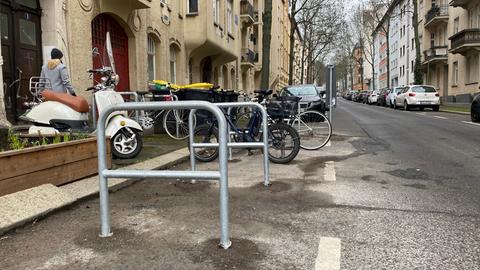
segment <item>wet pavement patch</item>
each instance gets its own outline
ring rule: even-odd
[[[367,182],[375,180],[375,176],[371,175],[365,175],[360,178],[364,181],[368,181]]]
[[[402,185],[406,187],[410,187],[412,188],[425,190],[427,189],[426,185],[421,184],[418,183],[414,184],[408,184]]]
[[[409,168],[404,170],[400,169],[395,170],[391,171],[384,171],[384,172],[396,177],[407,179],[420,179],[427,180],[429,179],[429,175],[426,173],[418,169],[413,168]]]
[[[209,189],[212,184],[212,183],[207,182],[203,181],[202,182],[198,181],[194,183],[190,181],[176,181],[173,185],[174,187],[180,191],[189,193],[194,192],[205,191],[203,190]]]
[[[380,181],[377,183],[384,185],[388,185],[386,184],[390,183],[384,180]]]
[[[291,185],[287,183],[279,181],[272,181],[268,187],[264,186],[264,184],[262,183],[258,183],[250,188],[256,191],[263,191],[271,193],[276,193],[283,192],[287,191],[291,189]]]
[[[74,243],[79,246],[85,248],[89,248],[94,250],[98,252],[105,253],[115,250],[127,248],[131,249],[136,247],[140,248],[144,248],[145,244],[145,240],[141,237],[136,234],[132,231],[122,228],[112,228],[113,235],[109,237],[99,237],[100,230],[99,226],[94,228],[88,228],[80,232],[74,240]]]
[[[193,260],[195,263],[210,264],[217,269],[258,269],[259,261],[263,260],[266,256],[253,241],[246,239],[231,238],[232,245],[229,249],[225,250],[222,248],[218,247],[219,239],[211,239],[201,243],[199,248],[200,254],[195,255]]]

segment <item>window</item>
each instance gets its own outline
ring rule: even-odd
[[[454,20],[453,28],[455,29],[453,29],[454,31],[452,32],[457,33],[459,32],[459,17],[456,17]]]
[[[37,7],[37,1],[35,0],[18,0],[14,1],[21,5],[34,9],[38,8]]]
[[[9,27],[8,19],[8,15],[3,13],[0,13],[0,38],[5,40],[9,40],[9,33],[8,29]]]
[[[477,7],[469,9],[468,13],[469,19],[469,24],[470,28],[479,28],[480,26],[480,14],[477,14],[480,12],[480,8],[478,5]]]
[[[452,79],[453,85],[458,85],[458,62],[454,62],[453,65],[453,72],[452,77],[453,75]]]
[[[37,40],[36,25],[34,22],[23,19],[19,20],[20,43],[27,45],[34,46],[38,45],[37,44]]]
[[[148,36],[147,45],[147,62],[148,79],[149,81],[153,81],[155,78],[155,53],[156,55],[155,48],[156,44],[155,41],[151,35]]]
[[[227,13],[227,29],[228,33],[233,33],[233,0],[227,0],[227,7],[226,11]]]
[[[214,21],[216,24],[220,24],[220,0],[212,0],[213,2],[213,9],[214,17]]]
[[[467,83],[474,83],[478,82],[479,66],[479,55],[473,55],[466,58],[467,76]]]
[[[193,14],[198,13],[198,0],[187,0],[187,10],[189,14]]]
[[[176,61],[176,49],[174,45],[173,45],[171,46],[170,47],[170,82],[172,83],[176,83],[177,64]]]
[[[414,38],[412,38],[411,43],[412,50],[413,50],[415,46],[415,42]]]

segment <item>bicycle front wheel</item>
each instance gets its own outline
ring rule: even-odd
[[[292,126],[296,129],[299,134],[300,138],[300,145],[302,149],[309,150],[315,150],[319,149],[327,144],[331,137],[332,133],[332,127],[330,122],[328,118],[323,114],[319,112],[315,111],[308,111],[298,114],[294,121],[292,122]]]
[[[163,126],[167,134],[172,138],[176,140],[182,140],[188,138],[189,134],[189,116],[190,110],[180,109],[175,109],[173,110],[169,110],[165,111],[165,114],[163,120]],[[194,120],[193,127],[196,123],[196,119],[194,116]]]
[[[280,164],[284,164],[288,163],[294,159],[297,155],[300,149],[300,140],[297,132],[294,128],[289,125],[282,123],[276,123],[268,126],[269,134],[269,158],[271,162]]]

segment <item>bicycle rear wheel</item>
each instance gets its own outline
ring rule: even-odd
[[[188,123],[190,110],[180,109],[176,109],[172,110],[168,110],[164,112],[163,126],[167,134],[172,138],[176,140],[182,140],[188,138],[189,134],[189,125]],[[193,127],[196,123],[196,119],[194,116],[194,120]]]
[[[319,149],[327,144],[331,137],[332,133],[332,128],[331,124],[329,120],[326,116],[319,112],[315,111],[308,111],[298,114],[294,121],[292,122],[292,126],[296,129],[299,134],[300,138],[300,145],[302,149],[309,150],[315,150]]]

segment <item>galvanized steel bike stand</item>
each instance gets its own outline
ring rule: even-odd
[[[112,235],[110,223],[108,183],[108,178],[159,178],[162,180],[167,178],[174,179],[190,179],[207,180],[218,179],[220,184],[220,226],[221,230],[220,235],[220,247],[227,249],[232,245],[229,238],[228,175],[227,153],[228,149],[227,136],[227,126],[225,117],[221,109],[211,103],[202,101],[181,101],[177,102],[149,102],[117,104],[106,108],[101,114],[98,121],[97,128],[98,158],[100,195],[100,201],[101,237],[107,237]],[[210,111],[217,119],[218,123],[219,141],[218,145],[219,149],[219,171],[152,171],[130,170],[107,170],[105,136],[105,124],[106,120],[111,113],[115,111],[130,110],[159,110],[161,109],[201,109]]]
[[[235,102],[231,103],[213,103],[217,106],[221,108],[228,108],[228,114],[230,113],[232,108],[249,107],[253,109],[258,108],[262,114],[263,142],[231,142],[230,133],[230,127],[227,123],[228,137],[228,145],[230,156],[231,158],[231,149],[246,148],[263,148],[264,170],[264,186],[269,186],[270,183],[269,178],[269,168],[268,145],[268,115],[266,109],[260,104],[253,102]],[[194,148],[214,148],[219,147],[219,143],[194,143],[193,139],[194,137],[194,115],[197,110],[191,110],[189,117],[189,137],[190,155],[191,167],[192,171],[196,171],[196,164]]]

